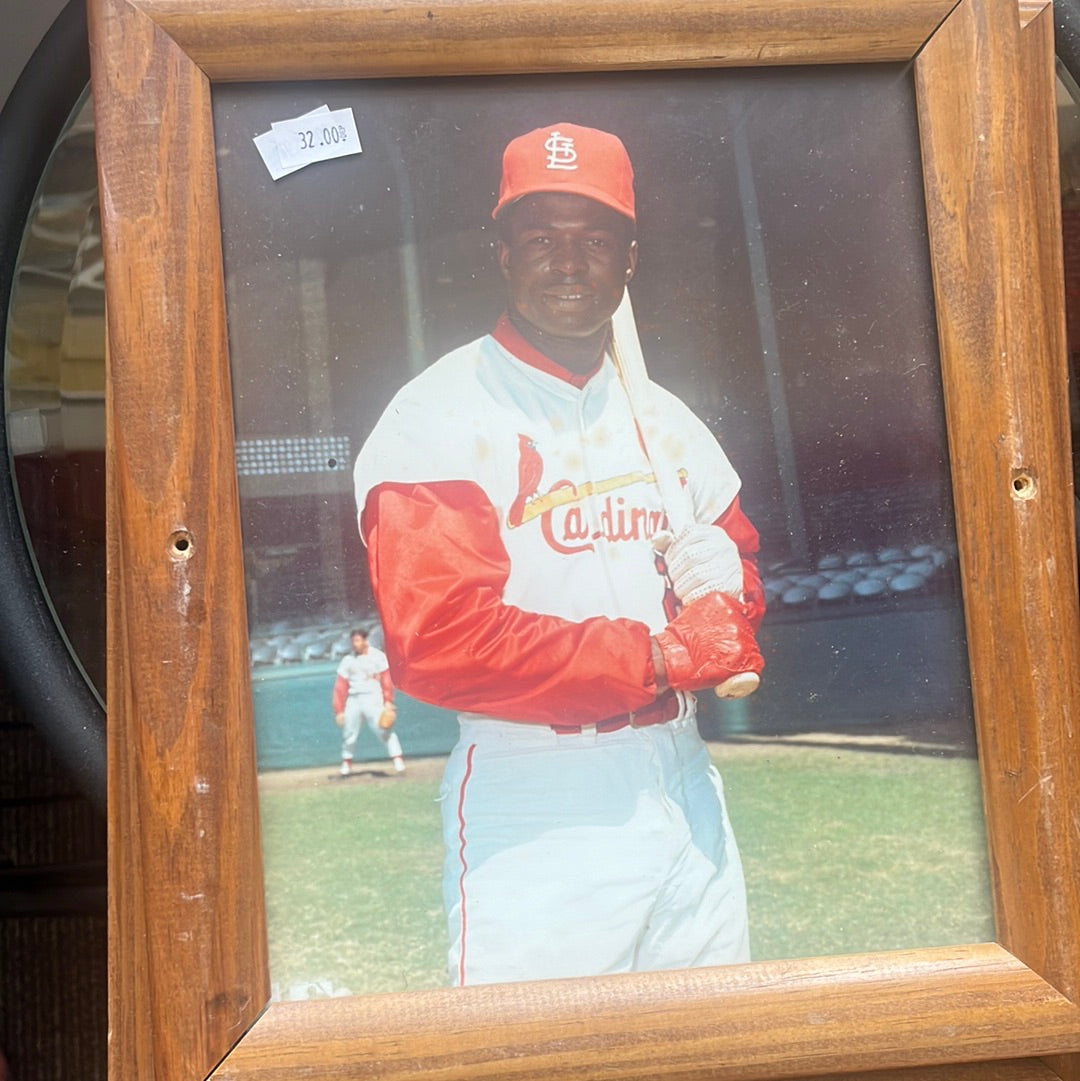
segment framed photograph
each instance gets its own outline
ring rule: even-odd
[[[756,961],[985,941],[993,932],[931,277],[913,79],[903,63],[856,65],[218,85],[214,110],[266,887],[271,984],[276,999],[446,986],[447,926],[430,917],[441,906],[442,780],[461,727],[439,695],[471,685],[466,647],[447,649],[439,684],[417,700],[407,677],[394,679],[395,723],[390,731],[359,725],[361,695],[352,698],[352,724],[334,725],[328,705],[341,668],[373,661],[408,618],[380,619],[359,531],[351,466],[395,396],[418,374],[493,328],[502,341],[507,288],[497,258],[502,230],[493,220],[504,143],[561,115],[619,136],[634,170],[637,266],[630,291],[649,374],[705,423],[740,476],[740,508],[756,528],[766,613],[758,635],[769,671],[757,693],[737,701],[697,695],[696,721],[720,772],[749,887],[751,955]],[[543,589],[528,610],[590,595],[579,569],[607,550],[646,548],[633,576],[656,579],[642,464],[634,440],[612,441],[600,416],[589,423],[617,450],[582,477],[534,416],[479,410],[499,427],[463,416],[448,434],[451,449],[479,437],[502,450],[489,456],[507,528]],[[275,178],[258,149],[277,117],[305,116],[304,139],[330,131],[327,104],[356,123],[362,151]],[[423,421],[408,424],[393,469],[440,442]],[[427,599],[463,611],[467,562],[456,558],[453,587],[432,590]],[[352,627],[370,631],[365,661],[352,661]],[[573,942],[572,932],[550,927],[526,940]],[[545,654],[554,656],[564,627],[554,624]],[[395,546],[420,556],[415,532]],[[503,954],[516,980],[531,968]],[[393,922],[366,918],[392,902]],[[551,785],[537,783],[545,809],[553,807]],[[646,867],[639,850],[615,863]],[[560,685],[582,673],[560,665]],[[442,536],[433,557],[454,547]]]
[[[587,9],[568,3],[453,3],[441,8],[327,2],[301,11],[277,2],[200,4],[92,0],[91,46],[108,296],[109,534],[110,1078],[419,1077],[854,1077],[880,1070],[896,1077],[1070,1078],[1080,1067],[1080,931],[1076,826],[1080,788],[1072,777],[1080,638],[1068,433],[1051,7],[998,1],[659,5],[651,0]],[[291,1003],[271,993],[261,824],[252,638],[272,613],[281,521],[257,510],[260,497],[295,485],[298,512],[321,519],[311,560],[339,571],[357,559],[347,464],[406,374],[481,332],[499,315],[491,206],[502,144],[563,108],[622,135],[635,162],[641,213],[638,323],[653,373],[704,412],[726,412],[725,433],[753,464],[746,490],[777,568],[801,566],[845,532],[826,493],[901,479],[913,520],[948,525],[956,620],[945,663],[893,658],[893,677],[923,679],[973,721],[995,927],[992,937],[700,968],[370,993]],[[780,356],[805,334],[807,355],[784,384],[768,359],[786,305],[799,314]],[[284,408],[311,414],[308,438],[267,445],[265,418]],[[813,244],[832,291],[816,292],[783,254]],[[844,387],[873,369],[875,407],[848,420]],[[319,441],[338,410],[363,415],[349,442]],[[657,315],[672,294],[705,328]],[[354,133],[345,114],[361,117],[359,157],[336,156]],[[720,380],[716,355],[753,357]],[[819,155],[817,191],[795,163]],[[343,598],[354,611],[367,585],[362,573]],[[268,154],[255,137],[268,130],[283,133]],[[374,171],[358,189],[348,163]],[[332,246],[307,258],[304,236]],[[309,454],[323,465],[283,467]],[[730,233],[731,264],[716,257]]]

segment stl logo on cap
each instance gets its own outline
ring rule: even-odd
[[[544,144],[544,148],[548,154],[546,168],[553,169],[577,170],[577,155],[574,145],[574,138],[562,135],[559,131],[553,131]]]
[[[581,195],[599,202],[632,220],[636,219],[633,186],[633,170],[625,147],[618,137],[608,132],[565,122],[533,130],[510,141],[504,150],[499,198],[491,216],[497,217],[506,206],[527,195],[542,193],[564,193]]]

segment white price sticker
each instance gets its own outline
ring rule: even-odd
[[[278,142],[274,131],[270,130],[254,137],[253,141],[269,171],[275,181],[300,169],[303,165],[286,167],[281,163]],[[329,112],[329,106],[324,104],[303,115],[301,119],[324,115]]]
[[[272,123],[273,137],[277,144],[279,161],[284,168],[291,169],[321,161],[362,153],[362,148],[351,108],[344,108]]]

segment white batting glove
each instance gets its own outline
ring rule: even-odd
[[[658,533],[653,539],[653,546],[664,558],[675,595],[682,604],[686,605],[712,592],[722,592],[740,600],[743,595],[743,571],[741,557],[734,542],[722,527],[708,524],[696,524],[689,527],[676,537],[667,532]]]

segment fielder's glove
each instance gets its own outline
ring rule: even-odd
[[[663,556],[675,595],[682,604],[688,604],[713,592],[721,592],[741,600],[743,588],[743,567],[741,557],[736,544],[722,527],[708,524],[694,524],[676,536],[664,531],[653,538],[654,549]]]
[[[387,702],[384,706],[379,716],[378,721],[379,728],[385,731],[392,728],[396,720],[396,707],[392,704]]]

